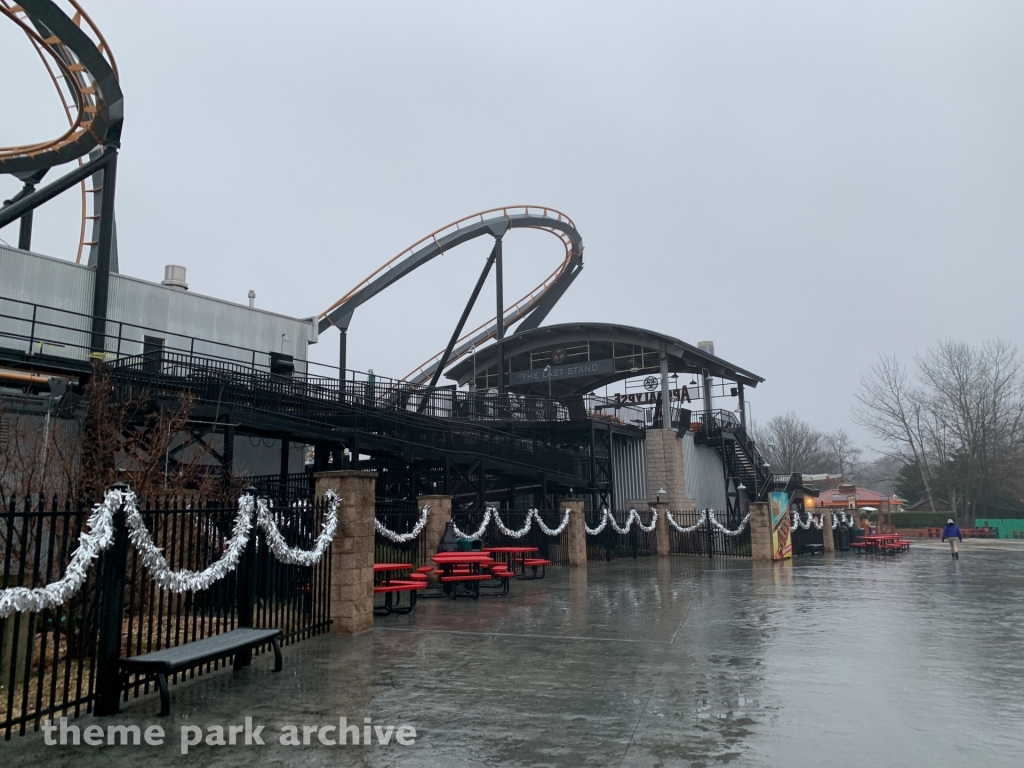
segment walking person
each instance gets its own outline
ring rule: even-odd
[[[953,559],[959,559],[959,544],[963,539],[961,532],[953,519],[948,519],[942,534],[942,542],[948,539],[950,543],[951,553]]]

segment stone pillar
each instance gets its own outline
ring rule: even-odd
[[[666,494],[661,494],[661,499],[673,510],[682,509],[686,501],[686,492],[685,473],[682,440],[673,429],[653,429],[646,432],[647,472],[648,498],[658,497],[660,490],[665,490]]]
[[[421,512],[424,505],[429,506],[429,513],[425,527],[421,535],[424,542],[424,550],[428,556],[436,553],[447,523],[452,520],[451,496],[443,495],[424,495],[418,497],[417,502]]]
[[[823,507],[820,511],[822,523],[822,529],[824,549],[825,552],[835,552],[835,545],[832,527],[832,511]]]
[[[564,498],[558,501],[559,512],[567,508],[570,510],[568,523],[566,531],[566,539],[568,550],[569,562],[570,566],[587,566],[586,536],[584,510],[584,501],[579,499]]]
[[[669,507],[665,502],[657,502],[654,506],[658,514],[654,532],[656,552],[658,557],[668,557],[670,550],[670,543],[669,539],[670,531],[666,513]]]
[[[315,473],[316,493],[320,497],[329,489],[335,490],[341,499],[338,512],[338,528],[331,546],[331,579],[330,598],[331,634],[352,635],[371,629],[373,624],[373,577],[375,526],[375,492],[376,472],[350,470]]]
[[[749,507],[752,555],[754,562],[773,562],[773,555],[771,539],[771,527],[769,507],[767,503],[750,502]]]

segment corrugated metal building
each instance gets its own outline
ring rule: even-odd
[[[112,274],[110,280],[106,350],[109,357],[142,354],[146,336],[163,339],[163,347],[264,367],[269,364],[269,352],[291,354],[300,364],[307,359],[307,346],[317,341],[316,318],[295,318],[124,275]],[[94,270],[88,267],[0,245],[0,336],[26,344],[30,338],[46,352],[86,361],[89,351]]]

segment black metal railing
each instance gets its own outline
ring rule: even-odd
[[[428,448],[445,453],[471,453],[585,480],[589,472],[589,459],[584,454],[547,445],[535,439],[517,436],[478,424],[420,415],[408,407],[409,390],[403,382],[374,380],[342,381],[313,376],[289,377],[251,369],[233,362],[165,352],[158,370],[142,356],[123,358],[108,365],[118,396],[125,400],[149,392],[188,393],[200,401],[216,403],[221,407],[268,413],[314,424]]]
[[[100,601],[106,564],[115,548],[108,549],[90,570],[85,585],[64,606],[36,613],[16,613],[0,620],[0,727],[6,738],[58,715],[75,715],[92,710],[97,696],[100,647],[112,642],[116,658],[145,653],[221,633],[240,625],[282,628],[286,644],[320,633],[329,628],[329,553],[313,568],[283,564],[270,553],[264,536],[257,529],[249,552],[234,571],[202,592],[176,594],[158,587],[134,548],[129,547],[123,563],[114,570],[126,575],[119,637],[105,638],[99,623]],[[0,513],[0,586],[42,587],[62,577],[89,514],[90,505],[10,498]],[[196,499],[166,499],[138,504],[147,528],[172,570],[202,570],[221,557],[238,511],[234,501],[209,503]],[[326,509],[322,502],[285,502],[275,505],[273,516],[286,544],[310,550],[321,529]],[[134,679],[122,694],[138,696],[151,690],[152,683]],[[251,593],[239,589],[238,573],[247,574],[254,586]],[[187,674],[191,676],[216,669],[222,663],[210,663]]]

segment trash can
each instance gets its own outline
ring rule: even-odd
[[[477,538],[459,538],[457,542],[457,551],[463,552],[478,551],[482,551],[483,547],[483,543],[481,539]]]
[[[850,541],[851,543],[859,541],[864,535],[866,529],[855,527],[850,529],[849,536],[850,534]]]
[[[835,543],[837,551],[849,551],[850,535],[850,529],[844,525],[840,525],[835,530]]]

